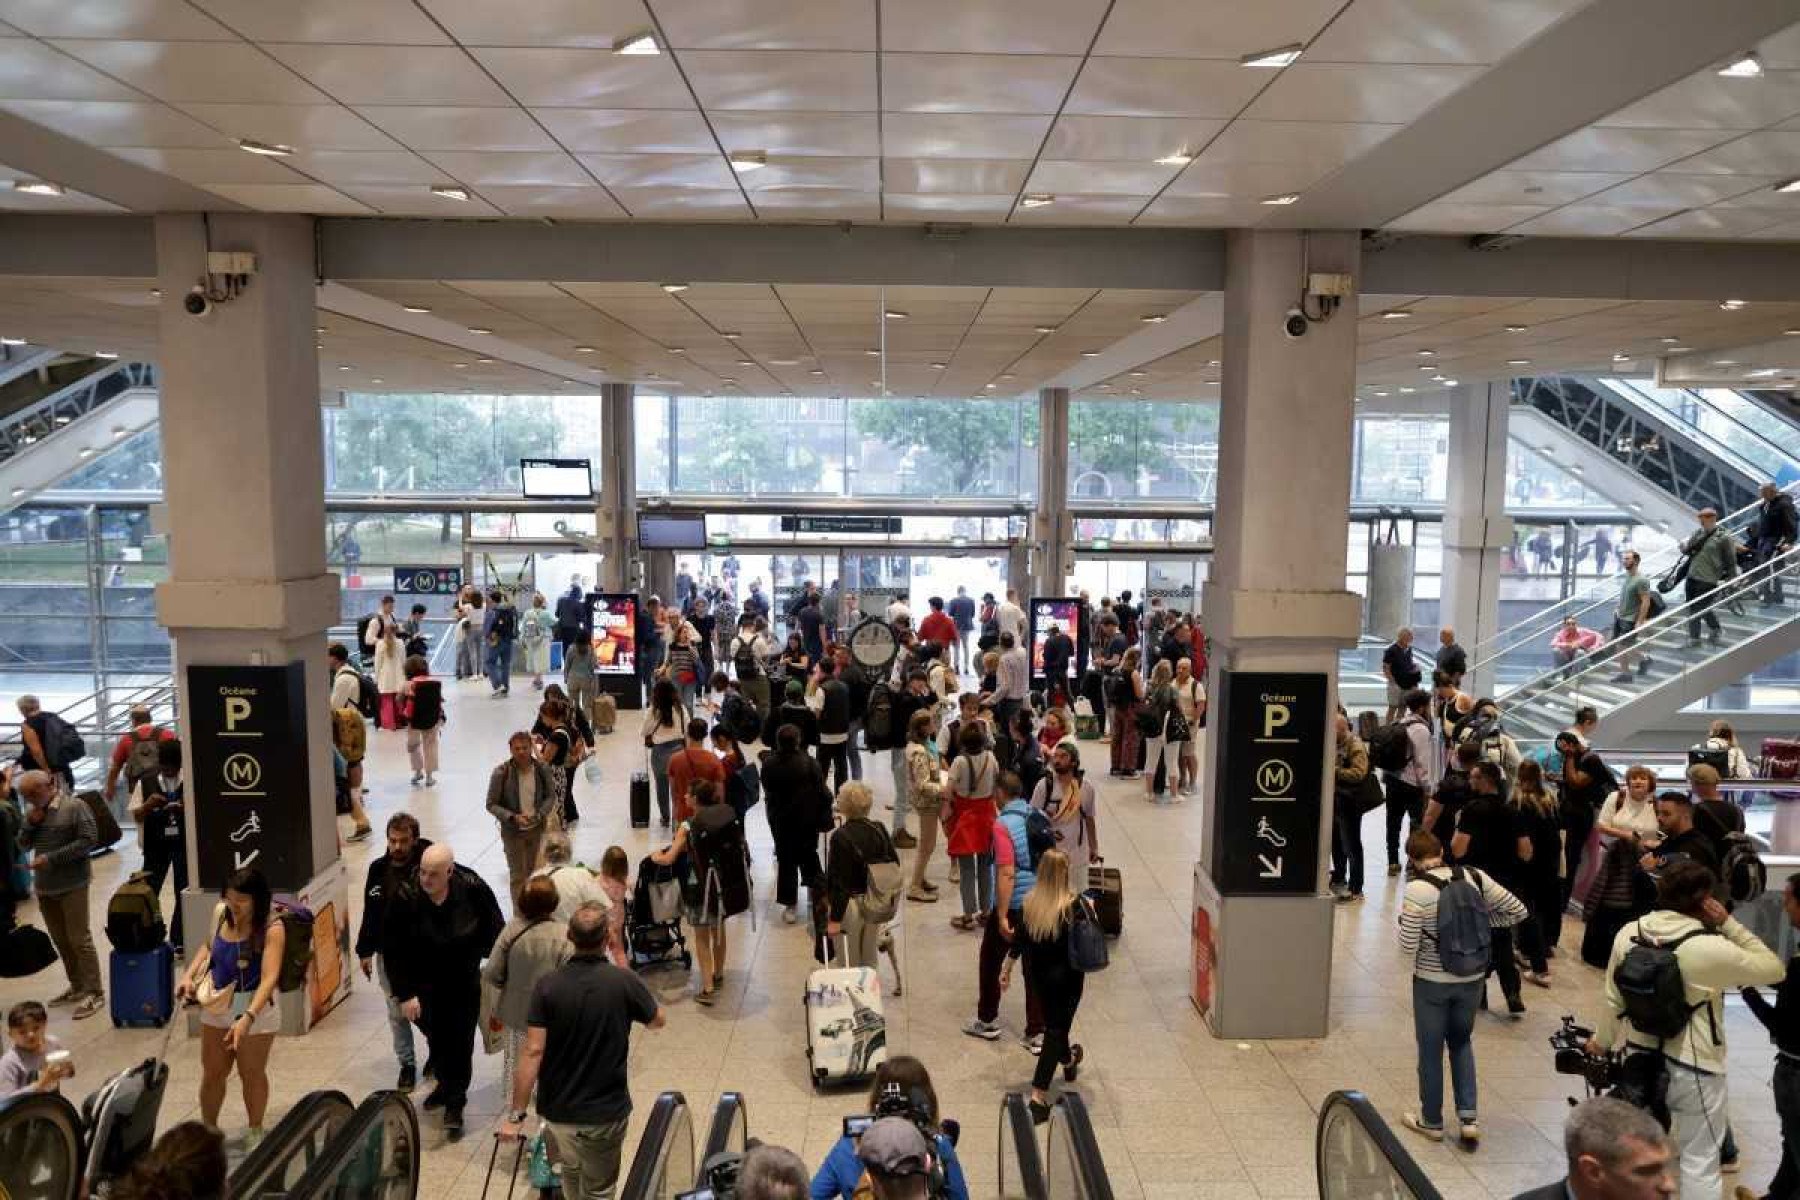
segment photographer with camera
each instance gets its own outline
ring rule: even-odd
[[[1657,1122],[1645,1111],[1623,1101],[1599,1096],[1577,1106],[1570,1114],[1564,1136],[1568,1172],[1563,1180],[1517,1195],[1512,1200],[1648,1200],[1676,1195],[1676,1183],[1669,1140]]]
[[[866,1160],[858,1156],[869,1133],[892,1117],[917,1130],[923,1143],[928,1135],[932,1155],[941,1171],[941,1188],[917,1195],[942,1195],[951,1200],[968,1200],[969,1192],[951,1137],[944,1130],[938,1114],[937,1096],[926,1068],[916,1057],[900,1055],[890,1057],[877,1067],[870,1098],[872,1116],[846,1118],[846,1132],[834,1145],[811,1182],[811,1200],[851,1200],[865,1177]],[[877,1185],[877,1195],[910,1196],[909,1191],[880,1192],[878,1174],[871,1168],[866,1177]]]
[[[1672,860],[1658,872],[1656,908],[1617,935],[1603,988],[1606,1004],[1595,1036],[1585,1048],[1589,1054],[1601,1055],[1623,1040],[1628,1050],[1660,1055],[1673,1134],[1680,1156],[1681,1194],[1689,1200],[1713,1200],[1721,1191],[1721,1149],[1728,1127],[1723,990],[1780,982],[1786,970],[1776,955],[1714,899],[1715,874],[1697,861]]]

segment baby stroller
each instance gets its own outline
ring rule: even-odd
[[[681,887],[676,865],[660,865],[647,856],[640,862],[627,919],[626,936],[630,964],[636,969],[679,962],[685,971],[693,962],[681,929]]]

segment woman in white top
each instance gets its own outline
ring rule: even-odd
[[[1649,767],[1634,764],[1625,771],[1625,788],[1615,792],[1603,803],[1594,826],[1603,836],[1629,839],[1653,837],[1659,830],[1654,809],[1656,775]]]
[[[1727,770],[1722,774],[1728,779],[1744,779],[1754,777],[1755,773],[1751,762],[1737,741],[1733,727],[1726,720],[1714,720],[1709,727],[1709,736],[1705,744],[1707,749],[1727,751]]]
[[[1198,794],[1202,752],[1200,748],[1205,735],[1204,719],[1207,708],[1205,682],[1194,676],[1192,659],[1184,657],[1178,661],[1173,683],[1178,707],[1190,730],[1190,737],[1178,745],[1178,779],[1176,788],[1177,794],[1192,795]]]
[[[555,620],[547,608],[545,597],[539,592],[532,597],[532,607],[522,614],[519,623],[519,636],[522,649],[522,669],[531,675],[533,690],[543,690],[543,676],[550,668],[550,644],[554,640]]]
[[[668,773],[668,762],[685,743],[685,732],[689,717],[688,710],[682,705],[675,682],[665,677],[657,679],[652,688],[641,730],[645,747],[650,751],[650,769],[662,827],[667,828],[670,822],[670,787]]]

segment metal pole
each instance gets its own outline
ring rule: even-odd
[[[107,697],[106,668],[108,649],[104,611],[103,545],[98,507],[90,505],[85,511],[90,623],[90,650],[95,688],[95,717],[99,733],[110,727],[110,708]]]

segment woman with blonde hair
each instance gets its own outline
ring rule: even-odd
[[[924,877],[936,843],[940,813],[943,805],[943,792],[940,778],[942,761],[934,736],[937,722],[933,710],[924,709],[914,713],[908,721],[906,745],[904,751],[909,804],[921,821],[907,900],[928,903],[937,901],[937,886]]]
[[[1059,1065],[1067,1082],[1074,1082],[1084,1057],[1083,1047],[1070,1041],[1071,1029],[1083,994],[1084,976],[1070,964],[1069,942],[1078,896],[1071,886],[1069,858],[1059,850],[1047,850],[1038,861],[1035,885],[1023,903],[1021,924],[1014,932],[1012,954],[1022,957],[1028,984],[1042,1006],[1046,1026],[1033,1077],[1029,1106],[1035,1124],[1047,1122],[1050,1113],[1048,1089]],[[1011,958],[1000,981],[1003,991],[1010,981]]]
[[[1143,771],[1145,798],[1154,803],[1166,796],[1177,780],[1168,777],[1173,771],[1175,755],[1169,754],[1172,717],[1179,712],[1173,681],[1173,670],[1168,660],[1157,660],[1150,676],[1144,710],[1151,719],[1141,731],[1146,738]],[[1159,773],[1163,776],[1163,789],[1156,787]]]
[[[1710,723],[1708,738],[1704,744],[1705,749],[1726,752],[1726,767],[1721,772],[1722,777],[1730,779],[1745,779],[1754,777],[1755,773],[1750,760],[1738,742],[1732,725],[1727,720],[1719,719]]]

